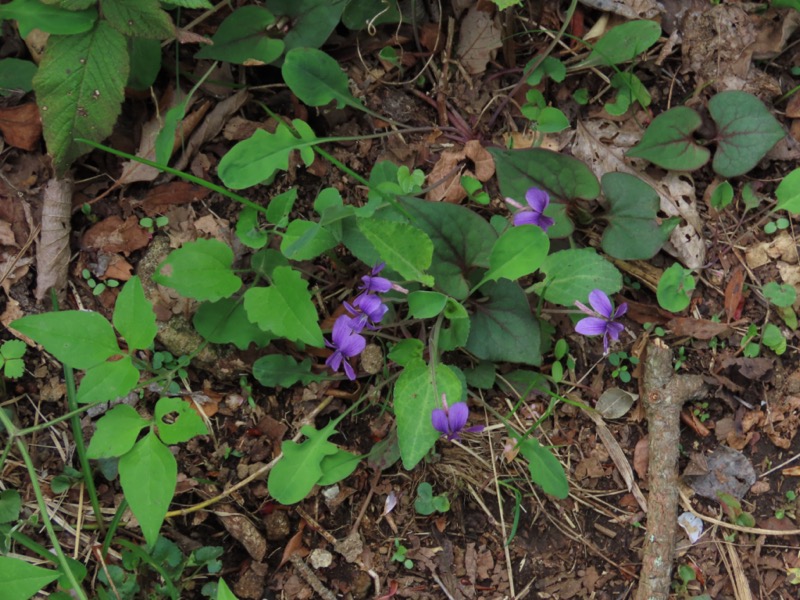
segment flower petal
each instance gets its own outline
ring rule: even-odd
[[[613,313],[613,306],[608,296],[600,289],[595,289],[589,293],[589,301],[592,307],[602,316],[606,318],[611,318]]]
[[[628,306],[627,303],[621,303],[619,307],[616,310],[614,314],[614,319],[617,319],[625,314],[627,311]]]
[[[340,348],[342,343],[353,331],[352,317],[345,315],[340,315],[334,323],[332,330],[332,343],[338,348]]]
[[[526,209],[516,213],[513,218],[513,222],[514,226],[529,225],[535,225],[539,226],[539,222],[540,216],[531,210]]]
[[[451,432],[456,433],[460,431],[465,426],[469,416],[469,409],[466,403],[462,402],[458,402],[450,406],[448,414],[449,427]]]
[[[353,368],[350,364],[350,363],[345,360],[343,363],[346,376],[348,377],[348,379],[352,381],[356,379],[356,374]]]
[[[337,350],[326,359],[325,363],[332,371],[337,372],[340,368],[343,357],[341,352]]]
[[[434,409],[431,416],[432,423],[434,428],[438,431],[443,434],[447,434],[449,432],[448,427],[448,422],[447,413],[442,409]]]
[[[484,425],[476,425],[465,429],[464,430],[465,433],[479,433],[483,431],[484,429]]]
[[[537,213],[541,214],[549,204],[549,195],[544,190],[534,187],[526,191],[526,200],[529,206]]]
[[[621,323],[611,322],[607,322],[607,328],[606,333],[612,340],[617,341],[620,335],[624,329],[624,327]]]
[[[542,214],[539,218],[539,225],[542,230],[546,232],[548,228],[555,224],[555,220]]]
[[[604,319],[596,317],[588,317],[580,320],[575,326],[575,331],[580,334],[588,336],[603,335],[606,333],[608,321]]]
[[[343,356],[348,357],[356,356],[363,351],[366,345],[366,339],[359,334],[351,333],[349,336],[341,341],[338,347]]]

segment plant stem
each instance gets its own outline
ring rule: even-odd
[[[123,497],[117,510],[109,525],[105,540],[104,540],[102,548],[102,554],[104,561],[112,542],[113,537],[125,512],[129,506],[127,500]]]

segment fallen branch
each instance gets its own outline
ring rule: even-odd
[[[680,431],[680,413],[684,402],[701,394],[704,386],[701,376],[692,375],[678,375],[674,372],[672,351],[658,338],[648,345],[644,368],[644,393],[642,397],[648,422],[649,451],[648,479],[649,487],[647,525],[639,584],[635,600],[665,600],[669,597],[677,524],[678,496],[678,466]]]

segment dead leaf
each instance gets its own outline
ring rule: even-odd
[[[13,107],[0,108],[0,131],[8,145],[28,151],[34,150],[42,134],[42,125],[38,109],[35,103],[31,102],[26,104]]]
[[[125,258],[115,253],[110,259],[107,269],[101,279],[112,279],[124,282],[129,280],[132,277],[133,267]]]
[[[629,19],[651,19],[663,13],[664,9],[654,0],[581,0],[582,4],[596,9],[602,12],[608,12],[616,14]]]
[[[721,361],[722,368],[736,367],[740,374],[747,379],[754,380],[759,380],[773,368],[772,360],[768,358],[756,358],[738,357],[736,358],[726,358]]]
[[[234,505],[230,504],[220,504],[215,507],[214,513],[220,520],[226,529],[236,540],[240,542],[254,560],[260,562],[265,557],[267,549],[266,541],[261,533],[249,519],[237,511]]]
[[[756,474],[751,462],[745,455],[738,451],[725,446],[719,446],[714,452],[707,456],[698,455],[705,461],[706,472],[698,475],[682,475],[688,484],[697,494],[718,501],[718,492],[727,493],[738,499],[742,499],[756,479]]]
[[[697,319],[686,317],[676,317],[667,322],[667,326],[676,336],[689,336],[701,340],[709,340],[717,336],[724,335],[730,332],[730,327],[726,324],[703,319]]]
[[[73,183],[71,179],[65,178],[54,178],[48,181],[44,189],[40,239],[37,249],[37,283],[35,294],[36,300],[43,300],[49,289],[53,287],[60,296],[67,284],[68,266],[70,254],[69,242],[71,227],[70,222],[72,205]]]
[[[728,322],[738,319],[741,313],[740,306],[743,300],[744,270],[738,267],[732,274],[725,291],[725,299],[724,306]]]
[[[443,201],[453,203],[457,203],[467,197],[467,192],[461,185],[460,180],[462,175],[471,176],[482,182],[488,181],[495,174],[495,167],[493,159],[486,149],[476,140],[469,140],[462,150],[445,150],[427,177],[428,185],[437,185],[426,194],[426,199],[430,201]],[[476,168],[474,172],[463,165],[460,169],[458,164],[467,159],[471,160]]]
[[[127,256],[132,252],[147,246],[150,240],[150,235],[140,226],[136,217],[132,216],[123,221],[121,217],[114,215],[95,224],[84,234],[82,242],[85,248],[99,250],[110,253],[122,253]]]
[[[469,140],[464,147],[466,157],[472,161],[475,167],[474,175],[480,182],[487,182],[495,175],[495,164],[491,155],[478,140]]]
[[[473,76],[484,72],[489,61],[494,59],[498,48],[502,48],[502,41],[501,37],[502,31],[498,18],[480,9],[475,5],[468,10],[466,15],[461,22],[459,40],[456,47],[456,53],[467,72]]]
[[[640,480],[646,480],[647,476],[649,461],[649,439],[645,436],[638,441],[635,446],[633,456],[633,468]]]
[[[182,181],[176,181],[154,187],[150,189],[142,202],[141,207],[148,216],[152,217],[156,215],[164,214],[170,206],[194,202],[205,199],[210,192],[207,188]]]
[[[297,553],[304,557],[309,554],[309,550],[303,545],[303,531],[306,524],[305,520],[301,520],[298,531],[290,538],[284,550],[278,569],[288,562],[293,554]]]

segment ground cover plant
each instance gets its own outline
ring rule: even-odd
[[[725,55],[723,24],[747,22],[752,39],[779,20],[800,22],[796,7],[772,3],[747,16],[739,6],[709,4],[679,18],[662,7],[606,13],[591,3],[481,2],[472,6],[320,0],[210,3],[205,0],[13,0],[0,8],[9,35],[0,60],[0,127],[7,145],[0,214],[0,275],[5,295],[0,370],[4,384],[0,577],[12,598],[262,598],[265,589],[291,597],[591,597],[634,593],[636,597],[794,596],[800,566],[790,547],[754,540],[800,536],[793,510],[799,377],[796,355],[799,266],[794,226],[800,209],[794,117],[800,117],[787,56],[792,26],[772,46]]]

